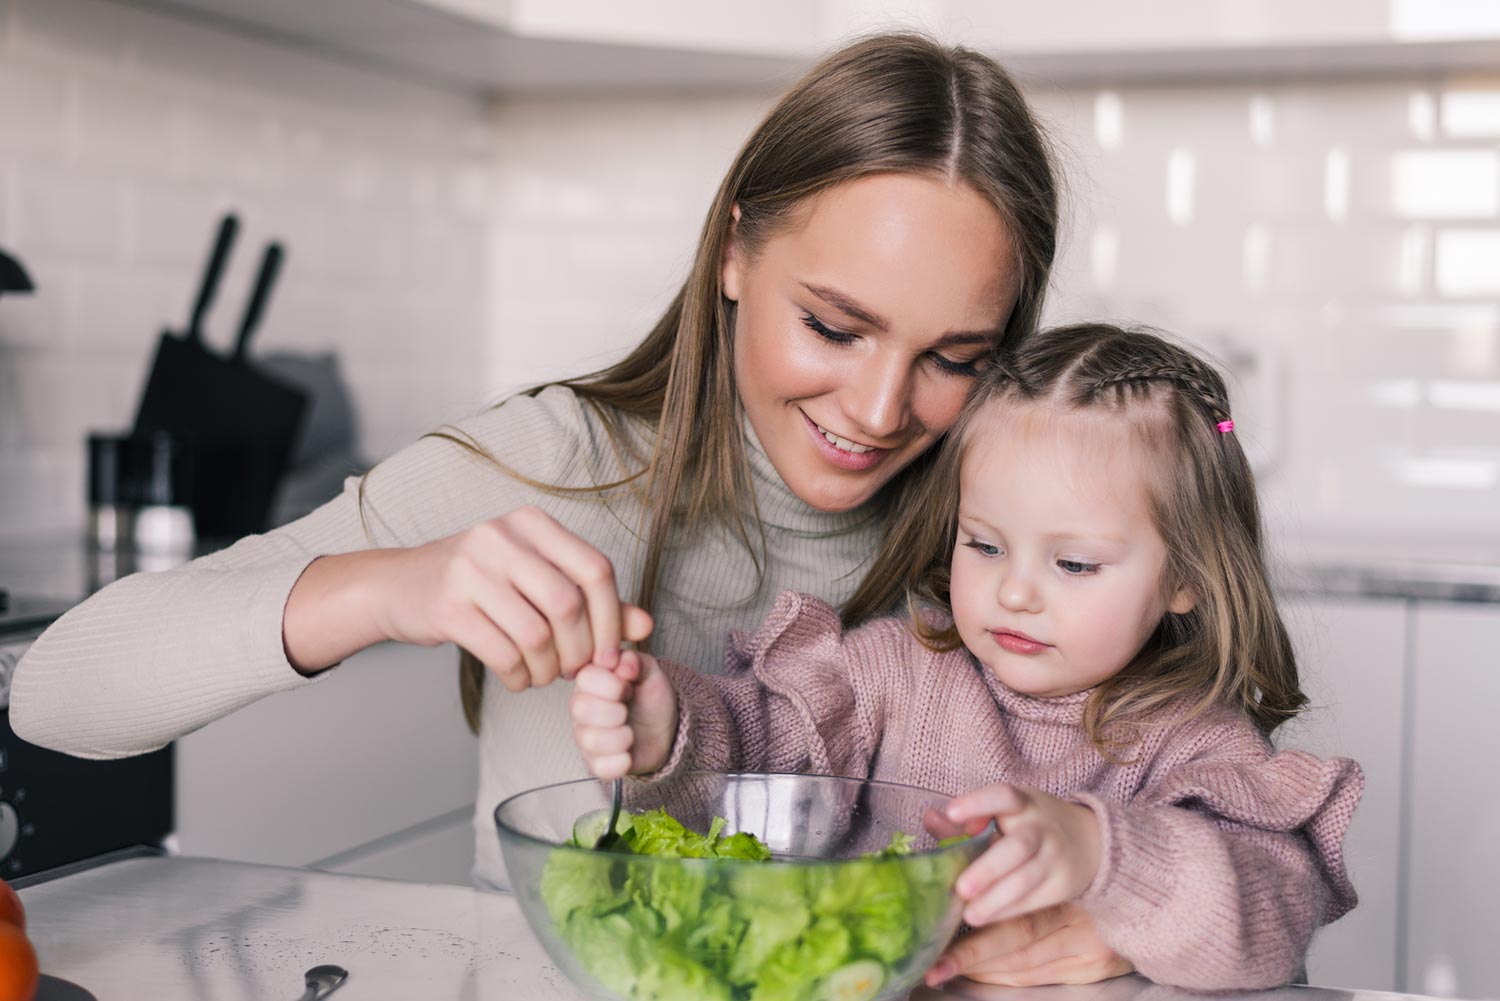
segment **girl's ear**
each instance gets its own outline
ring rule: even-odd
[[[732,218],[728,238],[725,244],[721,269],[721,284],[723,295],[728,299],[736,302],[740,299],[743,276],[743,260],[737,244],[737,225],[741,215],[740,207],[736,204],[731,207]]]
[[[1171,598],[1166,609],[1169,613],[1181,615],[1192,611],[1197,604],[1193,594],[1184,588],[1177,591]]]

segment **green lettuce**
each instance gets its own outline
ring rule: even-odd
[[[557,931],[588,975],[618,996],[636,1001],[801,1001],[842,974],[887,984],[928,939],[951,905],[951,888],[963,859],[955,853],[911,856],[916,839],[898,831],[884,850],[836,865],[783,866],[715,865],[714,860],[762,862],[772,858],[766,845],[749,832],[724,834],[725,820],[716,817],[706,834],[693,831],[660,809],[633,815],[613,850],[597,854],[576,843],[551,853],[541,876],[540,894]],[[686,859],[676,866],[631,862],[630,855]]]

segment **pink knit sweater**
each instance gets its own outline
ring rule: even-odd
[[[844,633],[835,610],[818,599],[787,591],[754,635],[735,633],[725,677],[705,676],[674,664],[664,664],[680,696],[679,729],[668,764],[652,778],[660,781],[685,768],[822,773],[904,782],[954,795],[1001,781],[1034,787],[1092,808],[1103,836],[1101,868],[1081,899],[1104,941],[1155,982],[1198,990],[1251,989],[1284,984],[1297,972],[1314,929],[1353,908],[1357,897],[1345,870],[1341,844],[1364,786],[1362,772],[1352,759],[1323,761],[1300,751],[1274,751],[1245,715],[1226,709],[1144,728],[1141,742],[1123,754],[1132,764],[1111,764],[1086,741],[1080,721],[1087,693],[1039,699],[1010,691],[962,650],[937,655],[921,646],[898,619],[883,619]]]

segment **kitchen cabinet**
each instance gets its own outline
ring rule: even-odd
[[[917,27],[991,53],[1022,75],[1060,82],[1262,75],[1273,70],[1308,76],[1385,72],[1488,70],[1500,62],[1500,14],[1469,0],[1335,0],[1311,6],[1300,0],[1175,0],[1125,5],[1109,0],[1085,0],[1048,6],[1028,0],[916,0],[877,4],[851,0],[762,0],[750,16],[728,16],[721,6],[684,0],[569,0],[320,0],[316,5],[297,0],[135,0],[177,16],[195,15],[478,93],[739,89],[766,90],[790,80],[824,49],[871,28]]]
[[[465,830],[477,786],[476,742],[463,723],[456,678],[457,652],[450,646],[427,648],[382,643],[350,658],[317,685],[267,697],[177,741],[177,849],[184,854],[292,866],[313,865],[329,859],[352,866],[390,852],[406,832],[420,842],[436,819],[463,816]],[[473,842],[449,836],[427,846],[441,851],[424,871],[409,856],[399,863],[402,873],[434,883],[457,871],[466,883]]]
[[[1407,815],[1410,835],[1405,952],[1411,990],[1427,994],[1471,998],[1500,996],[1500,955],[1494,939],[1500,924],[1500,731],[1495,719],[1500,702],[1500,605],[1422,605],[1414,616],[1410,762],[1412,795]]]
[[[1406,672],[1408,602],[1396,599],[1290,597],[1281,603],[1298,655],[1302,684],[1312,703],[1304,713],[1276,733],[1277,746],[1302,748],[1323,757],[1341,755],[1359,760],[1366,777],[1365,791],[1345,843],[1347,863],[1360,900],[1354,911],[1316,933],[1308,959],[1309,982],[1324,986],[1389,991],[1401,989],[1397,962],[1404,676]]]

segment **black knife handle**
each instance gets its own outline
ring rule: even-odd
[[[233,356],[234,361],[242,361],[250,340],[259,324],[266,301],[279,273],[284,254],[282,246],[274,242],[266,247],[254,288],[237,336]]]
[[[226,262],[238,231],[238,218],[232,214],[226,214],[221,221],[214,246],[204,274],[186,337],[190,340],[202,342],[202,322],[213,301]]]

